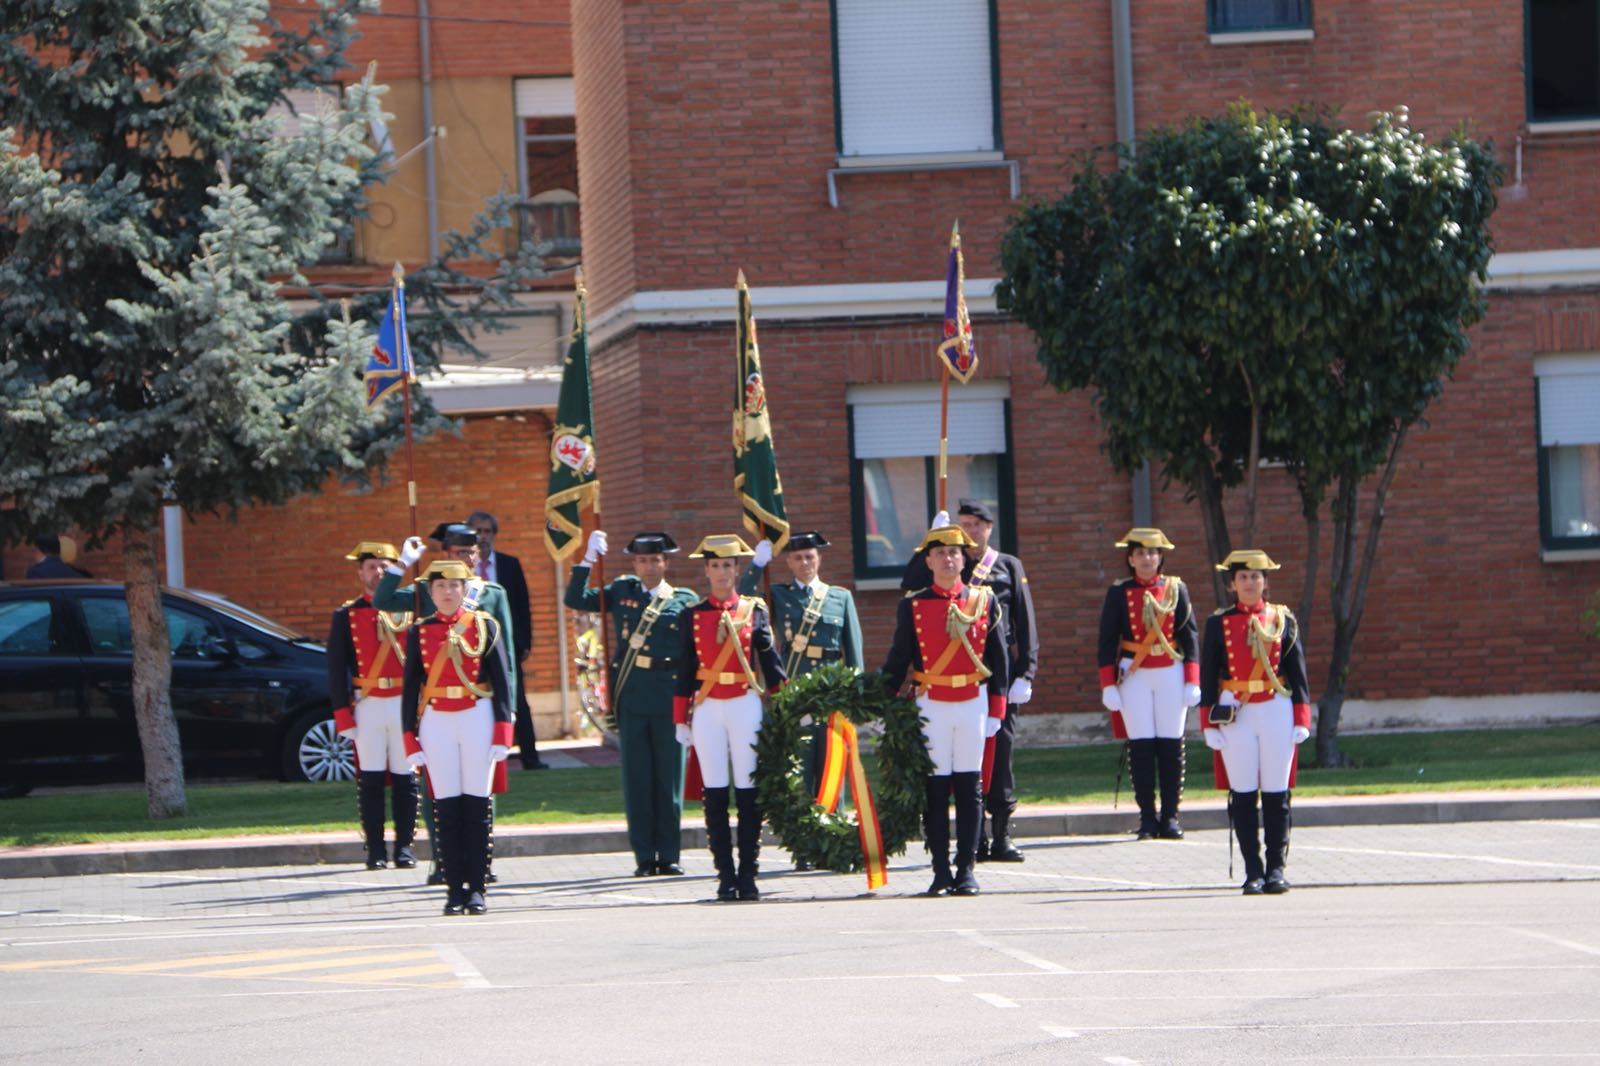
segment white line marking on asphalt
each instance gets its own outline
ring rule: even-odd
[[[960,936],[979,946],[991,949],[1025,964],[1050,973],[1067,973],[1067,969],[1055,963],[1023,950],[1006,946],[995,941],[973,929],[957,930]]]
[[[944,983],[957,984],[962,983],[963,978],[956,975],[935,975],[934,979]]]
[[[56,911],[46,912],[17,912],[24,917],[31,917],[37,914],[41,917],[90,919],[95,924],[130,922],[143,922],[151,919],[135,915]],[[61,925],[90,924],[81,921],[77,922],[42,922],[35,924],[34,928]]]
[[[1191,887],[1191,883],[1162,883],[1132,880],[1100,876],[1089,876],[1058,874],[1033,871],[985,869],[985,876],[995,875],[1025,878],[1034,878],[1102,884],[1114,884],[1146,888],[1176,888]]]
[[[974,997],[998,1009],[1019,1009],[1018,1004],[1007,998],[993,993],[974,993]]]
[[[1567,869],[1600,871],[1600,865],[1514,859],[1495,856],[1385,849],[1306,845],[1296,845],[1297,851],[1304,851],[1449,860],[1472,861],[1498,865],[1552,869]]]
[[[1102,1061],[1110,1066],[1139,1066],[1139,1061],[1134,1059],[1121,1056],[1109,1056],[1102,1059]]]
[[[1040,1029],[1049,1035],[1056,1038],[1067,1039],[1077,1038],[1079,1035],[1077,1031],[1063,1026],[1046,1023],[1040,1025]]]
[[[1543,1026],[1600,1025],[1600,1018],[1574,1019],[1514,1019],[1411,1020],[1381,1021],[1272,1023],[1244,1022],[1236,1024],[1186,1025],[1081,1026],[1080,1033],[1140,1032],[1224,1032],[1297,1031],[1332,1029],[1356,1030],[1374,1028],[1416,1028],[1516,1026]]]
[[[363,925],[341,923],[310,926],[289,925],[246,930],[221,931],[213,930],[179,933],[156,933],[109,937],[85,937],[61,939],[40,939],[12,938],[0,943],[11,948],[189,939],[215,939],[227,937],[302,935],[337,935],[341,937],[359,933],[384,933],[401,930],[438,928],[439,922],[384,921]],[[497,919],[492,923],[496,927],[535,924],[553,924],[571,921],[566,918]]]
[[[839,931],[839,935],[850,936],[866,936],[877,935],[898,936],[921,933],[940,934],[963,933],[963,928],[908,928],[843,930]],[[1004,927],[986,929],[990,934],[1061,932],[1085,932],[1088,926],[1047,926],[1045,927]]]
[[[397,890],[409,889],[416,886],[388,881],[373,880],[367,881],[337,879],[313,875],[269,875],[258,879],[274,885],[298,882],[308,882],[318,885],[358,887]],[[111,876],[135,879],[149,879],[197,882],[237,882],[246,879],[235,876],[159,873],[123,872]]]
[[[462,981],[462,987],[467,988],[487,989],[493,986],[456,946],[448,944],[434,944],[433,948],[441,959],[451,966],[453,974]]]
[[[1505,927],[1505,931],[1511,932],[1583,953],[1593,955],[1600,955],[1600,948],[1561,938],[1534,930],[1512,927]]]

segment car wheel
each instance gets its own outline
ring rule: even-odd
[[[320,713],[304,715],[296,721],[286,736],[283,749],[282,772],[284,779],[294,781],[349,781],[355,778],[354,745],[337,734],[333,719]]]

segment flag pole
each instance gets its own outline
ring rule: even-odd
[[[402,364],[402,403],[410,537],[419,536],[418,497],[415,478],[412,406],[411,389],[416,380],[409,344],[408,327],[403,316],[405,273],[400,262],[396,261],[392,271],[393,286],[391,292],[391,301],[398,309],[395,319],[398,336],[396,341],[397,357]],[[413,580],[413,617],[421,614],[421,585],[419,580]]]
[[[948,445],[948,401],[951,373],[947,360],[941,360],[940,442],[938,464],[938,511],[947,511]],[[952,227],[951,248],[960,250],[959,223],[958,218]]]
[[[604,699],[599,702],[601,713],[607,712],[615,699],[609,676],[610,665],[605,587],[604,555],[597,555],[592,574],[595,581],[598,603],[598,618],[596,634],[599,645],[601,677],[608,681],[604,687]],[[582,279],[581,266],[575,272],[574,337],[582,335],[586,328],[586,288]],[[603,528],[600,493],[595,492],[592,507],[596,529]],[[585,373],[589,369],[586,362]]]

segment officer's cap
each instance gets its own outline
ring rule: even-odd
[[[679,551],[679,546],[673,538],[665,532],[654,531],[637,533],[624,549],[624,554],[634,555],[675,553]]]
[[[953,545],[963,547],[977,547],[976,543],[958,524],[930,529],[915,551],[920,552],[937,545]]]
[[[969,515],[992,524],[996,521],[992,510],[983,501],[973,498],[963,498],[958,501],[958,515]]]
[[[471,569],[464,563],[457,560],[439,560],[430,564],[422,577],[427,582],[444,579],[463,580],[470,580],[473,576]]]
[[[742,558],[754,556],[754,551],[736,534],[715,534],[704,537],[694,552],[690,553],[689,558],[701,559],[722,558]]]
[[[1274,562],[1264,551],[1257,549],[1242,549],[1233,551],[1214,569],[1219,571],[1234,572],[1241,570],[1272,571],[1280,569],[1280,565]]]
[[[477,533],[472,527],[462,523],[440,523],[429,535],[429,539],[439,542],[443,547],[474,546],[480,542]]]
[[[829,541],[818,532],[813,531],[792,534],[782,550],[786,553],[803,549],[819,549],[829,546]]]
[[[399,553],[392,544],[384,542],[361,541],[344,558],[358,562],[370,558],[375,558],[390,561],[398,561]]]
[[[1140,527],[1129,530],[1122,539],[1115,543],[1116,548],[1131,548],[1138,547],[1165,550],[1174,550],[1176,546],[1169,541],[1160,529],[1151,527]]]

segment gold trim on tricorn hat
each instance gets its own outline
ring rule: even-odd
[[[694,559],[727,558],[742,558],[754,556],[754,551],[736,534],[714,534],[704,537],[696,549],[688,557]]]
[[[370,557],[393,561],[398,561],[399,553],[392,544],[384,542],[361,541],[344,557],[348,560],[359,561]]]
[[[1231,571],[1244,569],[1260,571],[1274,571],[1281,568],[1264,551],[1257,549],[1233,550],[1215,569],[1219,571]]]
[[[1159,528],[1149,527],[1132,528],[1114,546],[1118,548],[1128,548],[1139,547],[1163,550],[1175,550],[1176,546],[1170,542]]]
[[[976,543],[958,524],[930,529],[916,549],[917,553],[936,545],[949,545],[963,547],[977,547]]]
[[[469,580],[473,577],[472,570],[464,563],[458,560],[437,560],[430,564],[423,576],[424,581],[429,582],[442,579]]]

